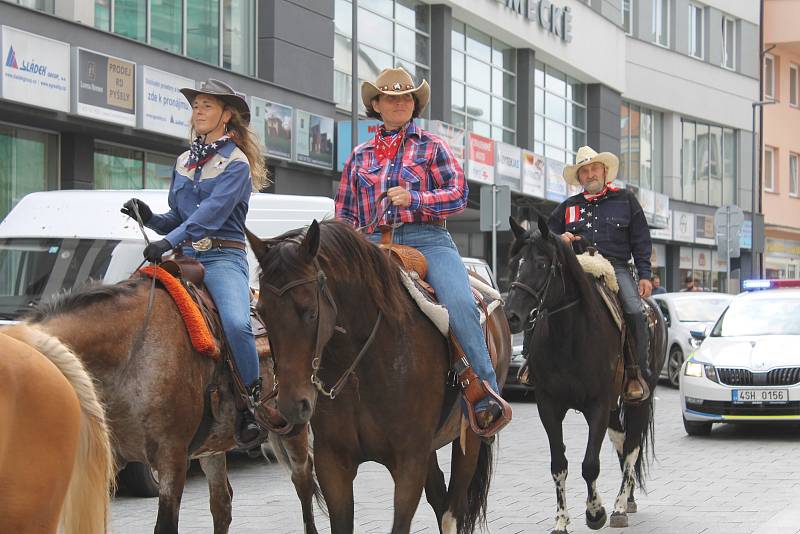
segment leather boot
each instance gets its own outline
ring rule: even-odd
[[[255,419],[254,410],[260,399],[261,389],[261,380],[260,378],[255,382],[247,387],[248,398],[248,405],[246,409],[240,413],[237,429],[237,437],[236,441],[241,444],[254,444],[262,437],[262,431]]]
[[[648,358],[649,340],[649,334],[644,314],[640,313],[624,314],[626,324],[634,339],[635,362],[629,362],[627,367],[629,376],[625,386],[624,397],[627,402],[641,402],[647,400],[650,394],[648,383],[652,377],[649,368]]]

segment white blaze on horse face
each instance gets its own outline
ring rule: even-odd
[[[596,486],[596,481],[591,482],[591,494],[587,501],[587,505],[586,507],[587,511],[591,516],[596,517],[599,513],[603,506],[601,496],[598,494]]]
[[[625,433],[619,432],[610,428],[607,431],[608,436],[614,447],[618,455],[621,457],[623,450],[624,443],[625,437]]]
[[[638,446],[626,456],[623,467],[623,482],[618,495],[615,501],[614,511],[623,514],[627,514],[627,502],[633,490],[634,484],[634,467],[639,455],[640,448]]]
[[[444,514],[442,519],[441,530],[443,534],[457,534],[457,522],[455,518],[449,510]]]
[[[566,503],[566,498],[565,483],[567,475],[567,470],[563,470],[555,475],[553,477],[556,486],[558,506],[554,531],[566,531],[570,521]]]

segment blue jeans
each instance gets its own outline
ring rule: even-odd
[[[245,251],[232,248],[214,249],[203,252],[196,251],[190,248],[183,248],[184,254],[196,258],[205,268],[204,281],[217,307],[225,336],[237,366],[241,379],[247,387],[251,385],[259,378],[259,362],[251,327],[250,314],[249,269]]]
[[[634,280],[628,267],[624,265],[614,262],[613,264],[619,287],[618,295],[622,305],[624,313],[629,314],[643,313],[642,303],[640,298],[638,286]]]
[[[466,270],[456,247],[447,229],[441,226],[418,223],[406,223],[395,230],[393,242],[417,248],[426,258],[428,266],[427,281],[434,289],[439,302],[445,305],[448,310],[450,328],[461,345],[470,364],[477,375],[482,379],[487,380],[494,391],[499,392],[495,373],[490,358],[480,323],[480,315],[472,295]],[[369,236],[372,241],[378,243],[382,237],[379,231]],[[478,410],[485,409],[489,399],[482,399],[476,407]]]

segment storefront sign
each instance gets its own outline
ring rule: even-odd
[[[693,263],[692,247],[685,247],[681,246],[679,249],[679,269],[692,269]]]
[[[693,214],[685,212],[673,211],[673,240],[678,241],[693,243],[695,236],[695,219]]]
[[[772,238],[766,238],[765,253],[772,256],[778,256],[792,258],[800,258],[800,241]]]
[[[337,149],[337,171],[343,171],[345,162],[353,150],[352,143],[352,122],[348,120],[337,122],[337,141],[336,145]],[[359,144],[365,142],[374,137],[381,123],[376,120],[358,120],[358,137],[357,141]]]
[[[251,101],[252,125],[259,137],[262,152],[271,158],[290,160],[292,155],[293,108],[252,96]]]
[[[74,95],[76,103],[75,109],[79,115],[130,126],[136,126],[135,99],[135,63],[104,55],[77,47],[75,65],[76,69]]]
[[[469,180],[485,184],[493,184],[495,180],[494,171],[494,141],[471,132],[468,132],[468,147],[467,176]]]
[[[532,21],[536,21],[542,29],[557,36],[567,43],[572,41],[572,13],[570,8],[566,6],[562,7],[558,7],[548,0],[496,0],[500,3],[505,5],[513,11],[527,18]]]
[[[139,70],[140,87],[138,97],[140,103],[139,110],[139,127],[161,133],[185,139],[190,136],[191,122],[191,106],[179,89],[186,87],[195,87],[194,80],[142,65]]]
[[[711,249],[695,248],[692,251],[692,268],[695,270],[710,271],[712,266],[711,253]]]
[[[655,217],[655,192],[649,189],[639,188],[637,192],[637,197],[641,206],[647,221],[648,225],[653,226]]]
[[[670,212],[669,207],[669,197],[667,194],[659,193],[654,193],[654,212],[652,226],[656,228],[667,228],[671,231],[669,216]]]
[[[663,240],[667,241],[672,240],[673,236],[672,219],[672,213],[668,211],[666,218],[667,223],[664,228],[651,228],[650,231],[651,239],[656,239]]]
[[[448,144],[456,159],[463,168],[465,164],[465,147],[466,131],[462,128],[438,120],[434,120],[429,123],[428,131],[441,138]]]
[[[666,266],[666,244],[652,244],[651,265],[653,268]]]
[[[302,163],[327,169],[333,169],[334,119],[313,114],[298,109],[295,114],[295,125],[296,133],[294,139],[294,152],[296,161]]]
[[[567,185],[563,178],[563,171],[566,164],[547,158],[546,161],[547,176],[546,189],[546,199],[561,202],[567,197]]]
[[[0,92],[2,98],[36,106],[67,112],[70,108],[70,45],[3,25],[0,37],[2,54]]]
[[[705,215],[696,214],[695,219],[695,243],[711,245],[716,245],[715,236],[714,217]]]
[[[522,192],[527,195],[542,199],[545,199],[545,159],[527,150],[522,150]]]
[[[522,164],[520,148],[509,144],[498,142],[496,145],[496,183],[500,185],[508,185],[513,192],[521,192],[521,170]]]
[[[743,221],[740,232],[740,248],[752,249],[752,221],[748,220]]]

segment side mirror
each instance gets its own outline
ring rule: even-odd
[[[705,339],[708,335],[710,330],[708,326],[706,326],[701,330],[694,330],[690,331],[690,335],[695,339],[699,341],[701,341]]]

